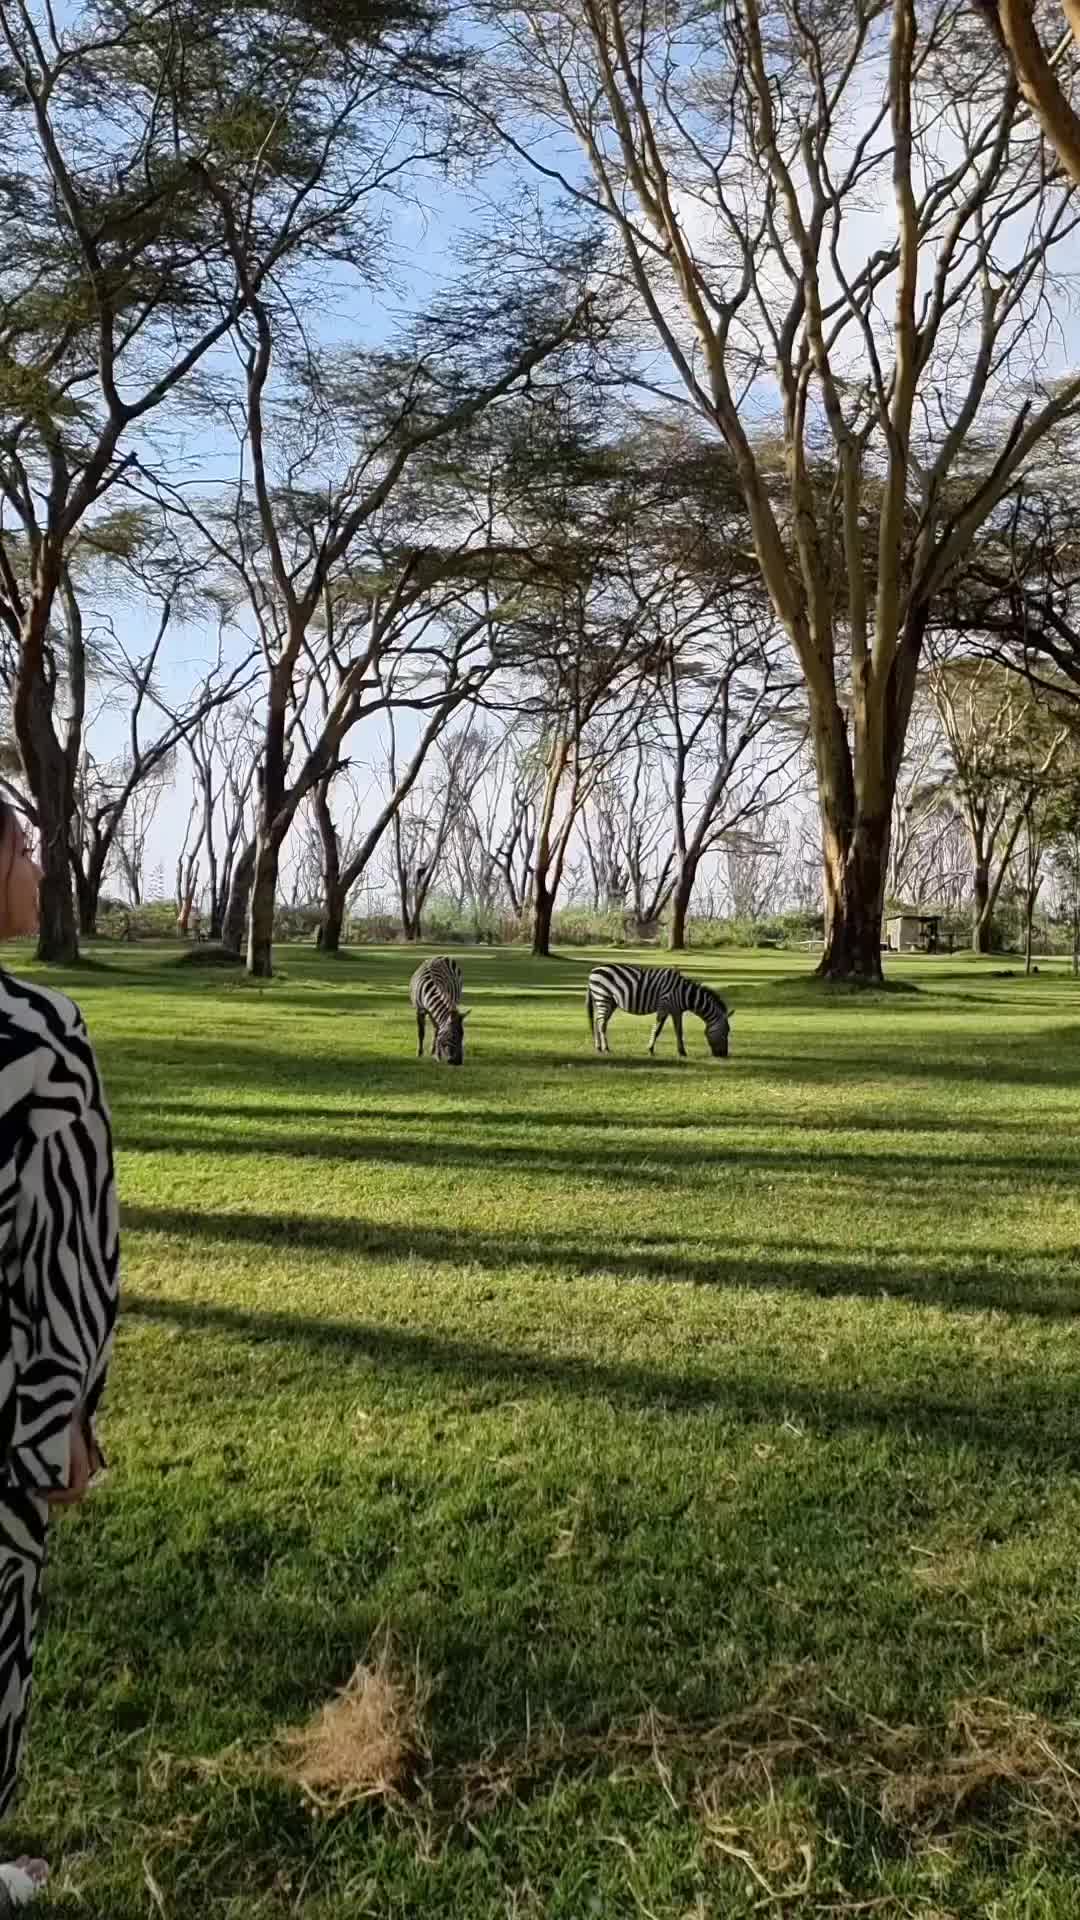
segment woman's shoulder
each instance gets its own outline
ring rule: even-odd
[[[0,969],[0,1136],[0,1161],[6,1136],[16,1127],[27,1124],[39,1138],[85,1115],[89,1109],[105,1111],[96,1060],[80,1011],[72,1000],[55,990],[26,982]]]
[[[17,1041],[22,1038],[60,1050],[74,1044],[78,1051],[87,1045],[86,1027],[80,1010],[70,998],[54,989],[19,979],[0,967],[0,1050],[5,1039]]]

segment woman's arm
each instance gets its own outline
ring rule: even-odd
[[[72,1467],[72,1422],[90,1422],[104,1387],[117,1310],[119,1260],[116,1199],[110,1122],[81,1020],[73,1035],[81,1067],[89,1057],[93,1074],[82,1078],[82,1099],[59,1110],[55,1098],[33,1111],[18,1170],[14,1230],[8,1242],[7,1273],[15,1367],[13,1407],[0,1466],[0,1478],[28,1490],[57,1494],[70,1486]],[[56,1070],[50,1071],[50,1096],[55,1091]]]

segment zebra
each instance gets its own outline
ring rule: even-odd
[[[457,1067],[463,1063],[463,1024],[468,1015],[460,1011],[458,1004],[463,986],[462,972],[457,963],[443,956],[425,961],[417,968],[410,982],[410,1001],[416,1012],[419,1059],[424,1055],[426,1020],[429,1016],[433,1025],[432,1055],[440,1061]]]
[[[655,1024],[648,1050],[652,1056],[666,1020],[670,1017],[675,1032],[679,1057],[686,1057],[682,1022],[684,1013],[693,1012],[703,1019],[709,1048],[715,1057],[727,1057],[729,1049],[729,1012],[723,1000],[710,989],[670,967],[662,968],[613,963],[595,967],[589,975],[586,1005],[597,1052],[608,1053],[607,1026],[616,1009],[634,1015],[655,1014]]]

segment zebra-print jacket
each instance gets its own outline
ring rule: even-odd
[[[61,994],[19,981],[0,970],[0,1485],[40,1494],[67,1486],[70,1466],[69,1428],[76,1409],[92,1419],[104,1386],[118,1303],[119,1245],[111,1128],[94,1053],[79,1010]]]

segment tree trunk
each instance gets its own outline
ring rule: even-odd
[[[269,979],[272,975],[273,928],[279,865],[279,847],[272,837],[260,832],[254,863],[248,927],[247,972],[254,977]]]
[[[38,956],[43,962],[70,965],[79,958],[70,848],[77,762],[70,763],[55,734],[51,691],[46,677],[45,652],[48,619],[58,583],[59,568],[50,568],[40,596],[31,607],[24,630],[12,712],[21,758],[38,819],[42,872]]]
[[[890,817],[888,812],[875,818],[861,817],[846,832],[831,816],[823,798],[822,810],[825,895],[825,945],[817,973],[820,978],[874,986],[882,983],[881,932],[889,842]]]
[[[989,865],[986,860],[976,859],[973,866],[973,898],[972,951],[977,954],[989,954],[992,949],[992,907],[990,891]]]
[[[73,894],[71,867],[67,844],[66,823],[50,823],[41,796],[35,796],[42,828],[41,859],[43,876],[39,895],[40,913],[37,958],[47,963],[70,965],[79,960],[79,946]]]
[[[222,921],[220,937],[224,948],[239,957],[243,954],[245,929],[247,924],[248,908],[255,863],[256,844],[253,839],[244,848],[233,868],[229,894]]]
[[[557,841],[553,843],[552,828],[560,784],[570,758],[571,742],[563,736],[554,742],[548,763],[543,802],[536,832],[531,903],[532,931],[532,953],[539,957],[550,957],[552,921],[561,863],[554,873]]]
[[[916,683],[927,612],[922,602],[908,612],[886,688],[875,690],[866,679],[869,663],[854,679],[849,743],[848,720],[832,690],[810,703],[822,839],[825,924],[824,948],[817,977],[858,986],[882,985],[881,939],[893,806]]]
[[[193,878],[189,878],[184,886],[180,900],[177,924],[177,930],[181,937],[185,939],[189,937],[197,883]]]
[[[676,884],[671,895],[671,916],[669,930],[668,947],[670,951],[683,951],[686,946],[686,926],[698,863],[696,857],[688,855],[682,863]]]
[[[317,937],[317,945],[322,952],[335,953],[340,951],[346,896],[341,883],[340,843],[329,805],[330,782],[328,778],[319,782],[314,791],[314,807],[322,848],[323,911]]]
[[[1040,871],[1042,851],[1034,823],[1034,795],[1029,797],[1024,809],[1024,821],[1026,833],[1025,854],[1025,975],[1031,975],[1033,968],[1033,944],[1034,922],[1041,879]]]
[[[217,853],[213,843],[212,832],[205,840],[208,864],[208,912],[209,924],[208,931],[211,939],[220,939],[222,913],[220,899]]]
[[[73,869],[78,911],[79,937],[94,937],[97,932],[97,917],[100,903],[101,875],[95,871],[95,865],[91,857],[84,871],[77,862],[73,862]]]
[[[212,884],[210,902],[210,937],[216,941],[224,941],[224,932],[228,910],[233,898],[233,884],[238,864],[236,849],[236,835],[227,846],[224,858],[219,868],[216,881]],[[244,922],[246,915],[246,897],[245,893],[243,912],[240,918],[239,943],[234,950],[239,953],[243,938]]]
[[[429,861],[417,874],[414,885],[413,896],[413,912],[412,916],[414,932],[412,936],[418,941],[422,940],[424,916],[435,873],[435,862]]]
[[[532,909],[532,953],[539,957],[550,957],[552,924],[555,901],[555,890],[549,890],[544,879],[538,873],[535,878]]]
[[[340,951],[346,903],[344,891],[339,888],[327,891],[324,901],[322,919],[319,930],[318,943],[320,950],[326,953],[336,953]]]

